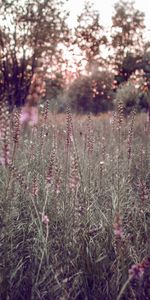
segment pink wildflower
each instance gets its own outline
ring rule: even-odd
[[[122,228],[115,228],[114,231],[115,236],[119,237],[120,238],[124,237],[123,236],[123,233]]]
[[[129,278],[131,279],[135,278],[133,279],[139,279],[143,276],[145,268],[144,267],[142,263],[140,263],[136,264],[132,265],[132,266],[129,270]]]
[[[48,225],[49,221],[49,220],[48,216],[43,213],[42,214],[42,222],[46,225]]]
[[[115,222],[113,226],[114,228],[114,232],[115,236],[119,238],[123,238],[124,237],[122,225],[122,222],[119,214],[117,214],[115,220]]]
[[[5,161],[4,157],[0,157],[0,164],[3,166],[5,166]]]
[[[38,122],[38,111],[37,107],[33,107],[25,106],[22,110],[20,117],[20,123],[23,124],[30,124],[28,125],[33,126],[36,125]]]
[[[34,178],[33,181],[32,189],[32,193],[33,197],[37,197],[38,195],[39,188],[38,187],[38,182],[37,178]]]

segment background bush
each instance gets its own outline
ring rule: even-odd
[[[117,89],[115,97],[115,101],[114,102],[116,106],[120,101],[123,104],[124,112],[125,115],[130,113],[133,109],[134,107],[138,112],[143,111],[147,111],[148,109],[149,98],[147,93],[143,91],[142,93],[140,90],[141,87],[137,88],[131,81],[127,81],[129,82],[124,83]]]
[[[125,82],[127,83],[122,84],[118,89],[116,93],[115,102],[116,105],[121,101],[123,105],[125,115],[126,114],[128,114],[135,106],[136,108],[138,96],[138,91],[136,87],[130,82]]]
[[[113,85],[113,78],[112,74],[106,71],[95,71],[97,72],[93,72],[90,76],[81,76],[75,80],[69,88],[68,92],[68,96],[71,107],[74,111],[81,113],[91,112],[95,114],[97,114],[101,112],[105,112],[112,108],[113,104],[112,100],[113,98],[112,83]]]

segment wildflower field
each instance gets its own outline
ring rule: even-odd
[[[0,268],[0,300],[89,300],[150,299],[150,138],[150,124],[147,120],[147,114],[137,115],[134,110],[127,118],[124,118],[121,106],[114,113],[95,117],[90,115],[86,116],[73,116],[68,108],[66,114],[52,115],[48,112],[48,107],[45,105],[40,112],[40,119],[37,125],[31,125],[21,126],[19,110],[9,113],[6,106],[1,107],[0,121],[1,125],[0,160]]]

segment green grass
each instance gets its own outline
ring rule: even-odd
[[[6,300],[41,300],[56,299],[65,300],[75,299],[82,300],[150,299],[150,271],[148,263],[142,276],[135,276],[129,277],[129,271],[132,266],[142,262],[150,257],[150,127],[146,120],[146,115],[130,116],[119,124],[117,115],[112,124],[108,115],[100,117],[83,117],[71,116],[69,112],[68,115],[50,115],[46,123],[42,119],[40,123],[34,130],[26,129],[21,129],[16,147],[12,136],[17,127],[7,124],[9,133],[7,141],[1,140],[1,152],[3,156],[3,142],[7,143],[10,148],[10,156],[12,160],[9,166],[0,165],[0,263],[0,300]],[[121,228],[121,235],[117,236],[115,230],[116,226]],[[49,175],[49,185],[46,179]]]

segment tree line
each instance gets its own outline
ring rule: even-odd
[[[68,100],[73,110],[80,112],[90,111],[94,113],[98,113],[112,108],[115,102],[122,99],[129,110],[135,104],[139,108],[147,109],[149,105],[150,79],[150,42],[144,39],[145,31],[145,18],[144,13],[135,8],[134,3],[123,1],[116,2],[112,18],[112,25],[108,33],[101,23],[100,14],[93,6],[90,1],[86,1],[84,8],[77,20],[77,25],[74,29],[69,28],[67,20],[69,12],[64,9],[64,5],[66,1],[49,0],[31,0],[23,2],[20,0],[5,0],[0,2],[0,96],[0,101],[7,99],[11,108],[24,105],[29,99],[31,93],[33,78],[42,72],[44,76],[38,75],[46,84],[44,93],[39,93],[39,97],[34,92],[34,96],[30,97],[30,103],[36,105],[39,98],[43,96],[43,100],[48,99],[54,106],[58,106],[58,111],[63,111]],[[68,80],[67,74],[69,61],[65,57],[65,51],[70,51],[71,56],[76,62],[76,70],[73,78]],[[36,82],[37,86],[36,91],[38,91],[39,86],[38,79]],[[78,49],[79,56],[74,52]],[[74,72],[70,68],[70,75]]]

